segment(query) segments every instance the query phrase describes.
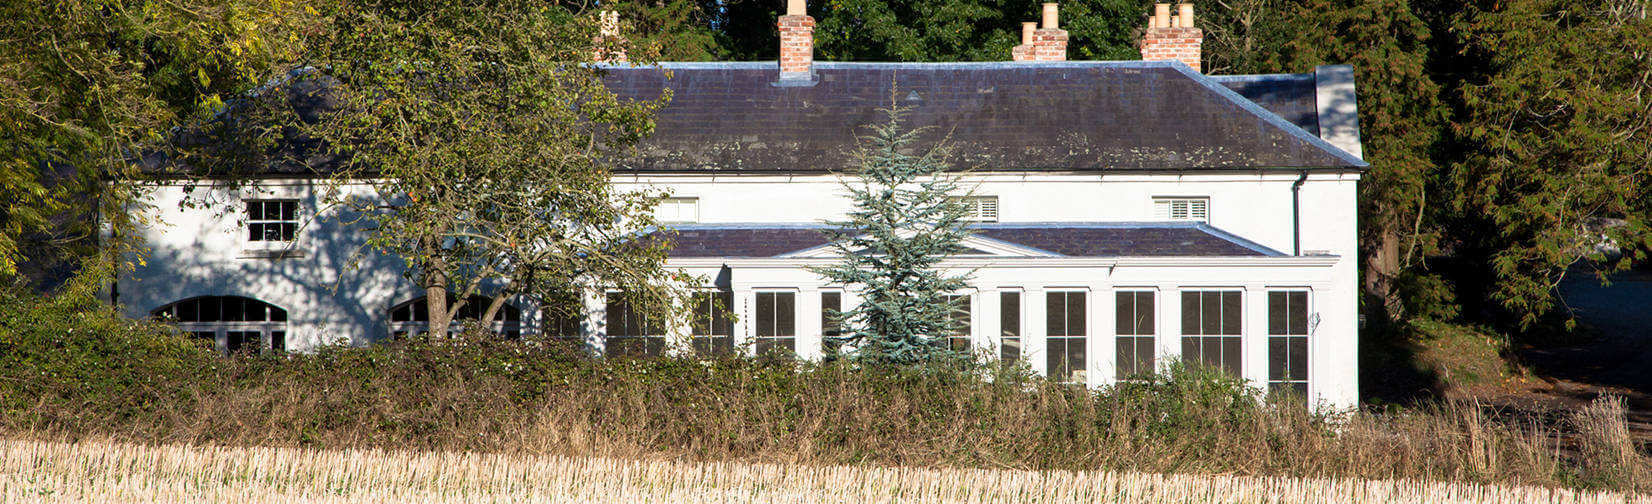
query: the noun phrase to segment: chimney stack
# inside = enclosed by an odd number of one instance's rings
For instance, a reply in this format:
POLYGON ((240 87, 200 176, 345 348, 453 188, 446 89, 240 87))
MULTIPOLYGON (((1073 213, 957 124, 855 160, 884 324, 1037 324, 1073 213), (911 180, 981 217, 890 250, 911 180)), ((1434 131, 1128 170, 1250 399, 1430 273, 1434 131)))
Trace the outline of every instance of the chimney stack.
POLYGON ((804 0, 787 0, 786 15, 779 18, 778 22, 780 46, 779 65, 781 80, 812 80, 813 44, 812 32, 816 21, 806 13, 804 0))
POLYGON ((1059 20, 1058 3, 1043 3, 1041 10, 1042 27, 1032 22, 1023 23, 1022 44, 1012 48, 1012 61, 1065 61, 1068 36, 1067 32, 1059 28, 1059 20))
POLYGON ((599 13, 599 32, 592 42, 595 47, 594 62, 603 62, 624 63, 628 61, 624 46, 626 40, 620 35, 619 24, 619 15, 617 11, 609 10, 603 10, 599 13))
POLYGON ((1172 16, 1170 4, 1162 3, 1156 4, 1153 15, 1149 17, 1147 28, 1140 46, 1143 61, 1180 61, 1196 71, 1201 71, 1201 60, 1202 30, 1195 26, 1193 6, 1190 2, 1177 5, 1177 13, 1172 16))

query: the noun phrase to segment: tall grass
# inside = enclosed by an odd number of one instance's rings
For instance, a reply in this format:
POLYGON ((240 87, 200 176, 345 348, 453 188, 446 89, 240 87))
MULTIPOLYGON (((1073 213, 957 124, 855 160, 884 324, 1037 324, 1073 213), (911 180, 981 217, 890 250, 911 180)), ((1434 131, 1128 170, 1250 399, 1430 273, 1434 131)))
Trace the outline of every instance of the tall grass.
POLYGON ((149 503, 153 502, 322 503, 391 502, 560 502, 601 503, 639 502, 982 503, 1102 502, 1126 503, 1285 503, 1332 502, 1354 504, 1440 502, 1465 503, 1619 503, 1652 501, 1617 494, 1457 483, 1231 476, 1153 475, 1134 473, 786 465, 468 453, 157 446, 95 442, 71 444, 54 442, 0 441, 0 501, 11 503, 60 502, 149 503))
POLYGON ((586 359, 550 344, 467 340, 400 344, 279 357, 221 358, 148 325, 83 313, 66 316, 0 302, 0 436, 57 440, 96 439, 130 443, 442 451, 757 463, 1179 473, 1468 482, 1642 491, 1652 489, 1648 458, 1628 440, 1621 404, 1606 400, 1556 423, 1511 418, 1472 404, 1446 403, 1424 408, 1323 417, 1299 407, 1261 403, 1242 384, 1214 375, 1184 371, 1101 391, 1070 387, 998 368, 902 370, 757 359, 586 359))

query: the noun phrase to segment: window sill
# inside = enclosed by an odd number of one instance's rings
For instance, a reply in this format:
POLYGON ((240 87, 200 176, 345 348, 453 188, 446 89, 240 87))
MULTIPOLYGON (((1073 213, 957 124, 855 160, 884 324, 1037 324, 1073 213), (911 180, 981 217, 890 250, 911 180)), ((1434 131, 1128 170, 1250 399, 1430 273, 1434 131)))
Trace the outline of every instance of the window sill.
POLYGON ((237 258, 244 259, 263 259, 267 260, 290 259, 304 258, 309 256, 308 252, 301 248, 296 247, 278 246, 280 247, 273 246, 268 248, 243 248, 237 258))

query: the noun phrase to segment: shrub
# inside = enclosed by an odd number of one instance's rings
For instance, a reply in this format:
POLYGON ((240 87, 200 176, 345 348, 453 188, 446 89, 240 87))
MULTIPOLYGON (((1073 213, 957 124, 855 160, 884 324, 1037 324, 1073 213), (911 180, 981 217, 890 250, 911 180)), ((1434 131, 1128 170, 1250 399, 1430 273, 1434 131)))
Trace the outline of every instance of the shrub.
POLYGON ((856 362, 803 363, 777 358, 590 359, 557 343, 473 337, 434 341, 417 338, 365 348, 328 348, 310 355, 221 357, 161 325, 124 320, 102 307, 0 296, 5 331, 0 336, 0 431, 19 436, 167 443, 472 451, 567 455, 640 456, 757 462, 1224 473, 1318 477, 1409 478, 1645 490, 1648 459, 1624 440, 1622 410, 1599 406, 1565 425, 1573 442, 1552 427, 1516 422, 1472 404, 1449 403, 1418 409, 1331 416, 1312 413, 1300 403, 1263 401, 1247 385, 1210 371, 1174 366, 1165 374, 1100 390, 1055 383, 999 366, 886 367, 856 362))

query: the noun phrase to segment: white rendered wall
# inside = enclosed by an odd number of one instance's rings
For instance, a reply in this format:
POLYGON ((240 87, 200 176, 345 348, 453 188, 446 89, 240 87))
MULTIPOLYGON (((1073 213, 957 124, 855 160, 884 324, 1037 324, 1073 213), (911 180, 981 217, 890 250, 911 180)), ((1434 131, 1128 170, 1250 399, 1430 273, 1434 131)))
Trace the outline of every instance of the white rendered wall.
POLYGON ((366 232, 346 228, 347 215, 332 211, 316 218, 323 203, 319 184, 304 180, 271 180, 240 191, 204 186, 188 191, 180 184, 155 185, 148 199, 160 222, 139 231, 150 249, 140 265, 117 283, 118 302, 130 316, 142 317, 160 306, 196 296, 233 295, 263 300, 288 311, 287 347, 299 352, 335 343, 362 345, 387 336, 386 316, 392 305, 418 296, 412 286, 401 279, 402 263, 361 249, 366 232), (250 257, 244 222, 244 199, 298 199, 302 226, 294 249, 301 256, 281 259, 250 257), (185 200, 211 203, 205 207, 180 207, 185 200))
MULTIPOLYGON (((1265 291, 1271 288, 1312 289, 1312 309, 1322 320, 1310 339, 1310 393, 1335 406, 1353 406, 1357 400, 1356 172, 1312 174, 1300 190, 1303 253, 1338 256, 1312 265, 1229 264, 1188 263, 1106 267, 1049 266, 1008 259, 977 271, 973 304, 976 344, 997 351, 997 291, 1007 288, 1024 289, 1023 353, 1036 371, 1044 368, 1043 293, 1055 288, 1089 291, 1089 379, 1094 386, 1112 381, 1113 288, 1146 287, 1158 290, 1157 345, 1163 359, 1179 355, 1179 288, 1230 287, 1246 290, 1245 376, 1260 383, 1266 379, 1265 291)), ((217 201, 211 208, 180 208, 185 192, 181 185, 158 185, 150 198, 162 223, 141 231, 151 250, 143 264, 119 283, 120 302, 133 317, 174 301, 205 295, 238 295, 262 300, 289 310, 288 347, 299 352, 334 342, 362 345, 387 336, 386 315, 391 306, 419 295, 401 275, 402 263, 360 250, 365 231, 346 228, 347 215, 327 214, 318 219, 318 186, 305 180, 262 181, 249 198, 298 199, 306 227, 299 232, 300 257, 278 260, 246 257, 241 193, 221 189, 195 188, 194 198, 217 201)), ((1210 225, 1287 254, 1292 251, 1291 186, 1299 174, 1286 171, 1182 174, 993 174, 971 177, 977 194, 998 196, 1001 222, 1112 222, 1152 220, 1153 196, 1200 196, 1210 198, 1210 225)), ((699 199, 699 222, 810 223, 839 218, 850 206, 837 179, 829 176, 616 176, 621 188, 655 187, 699 199)), ((798 344, 805 358, 819 356, 819 278, 795 266, 738 265, 730 260, 737 315, 749 321, 752 293, 768 288, 798 291, 798 344)), ((600 348, 601 307, 593 307, 585 325, 594 347, 600 348)), ((693 271, 714 278, 723 264, 694 265, 693 271)), ((736 344, 750 337, 750 327, 736 321, 736 344)), ((853 292, 845 292, 846 307, 857 300, 853 292)))

